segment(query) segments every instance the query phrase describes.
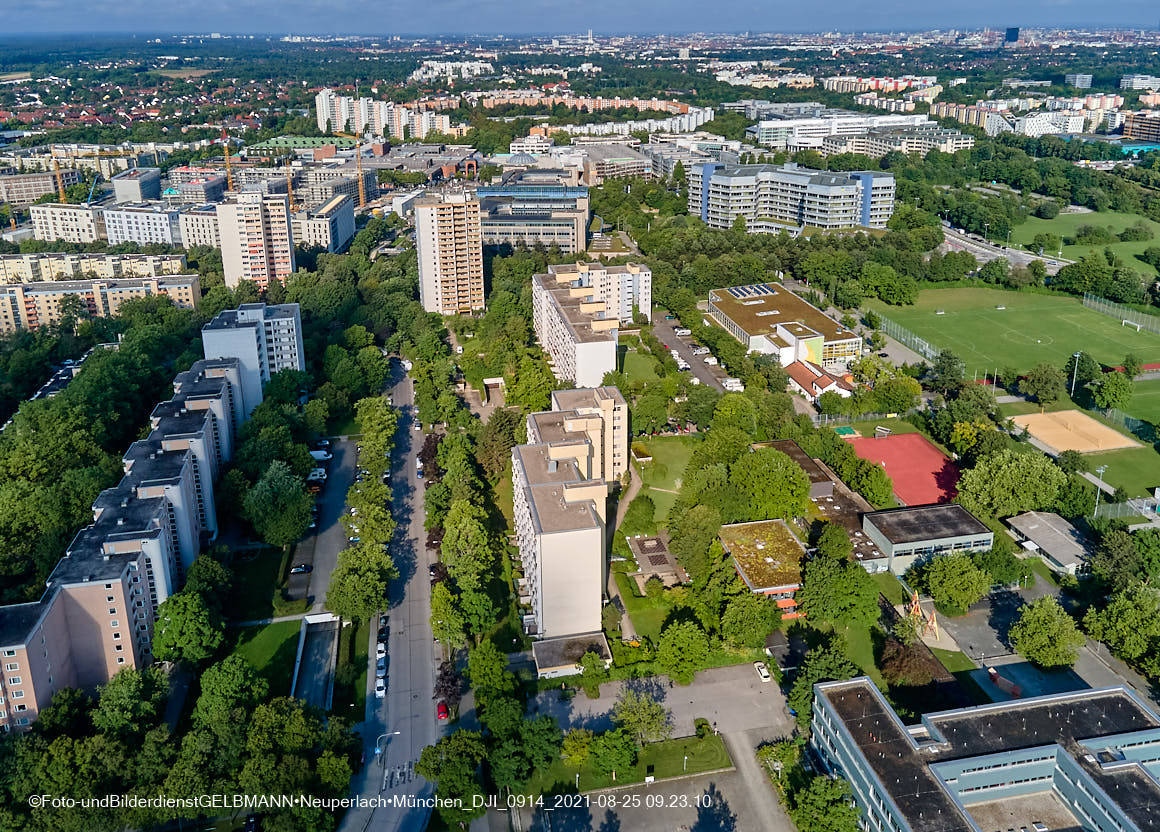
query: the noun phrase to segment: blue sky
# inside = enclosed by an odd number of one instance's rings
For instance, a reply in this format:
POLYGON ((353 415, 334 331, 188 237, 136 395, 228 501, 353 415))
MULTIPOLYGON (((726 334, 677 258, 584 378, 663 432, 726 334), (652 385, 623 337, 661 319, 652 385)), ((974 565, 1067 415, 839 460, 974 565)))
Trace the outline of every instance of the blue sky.
POLYGON ((955 0, 946 3, 926 0, 828 0, 822 2, 730 0, 708 3, 703 0, 512 0, 380 0, 370 3, 359 0, 62 0, 15 0, 5 5, 1 32, 208 32, 419 34, 424 33, 565 33, 593 29, 597 32, 776 31, 865 30, 869 31, 1022 26, 1119 26, 1155 28, 1160 22, 1160 5, 1154 0, 1123 0, 1099 5, 1086 0, 955 0))

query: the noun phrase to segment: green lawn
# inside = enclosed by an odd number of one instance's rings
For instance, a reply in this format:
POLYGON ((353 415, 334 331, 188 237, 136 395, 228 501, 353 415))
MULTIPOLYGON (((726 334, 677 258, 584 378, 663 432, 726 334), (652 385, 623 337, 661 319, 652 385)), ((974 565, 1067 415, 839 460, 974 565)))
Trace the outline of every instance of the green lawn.
POLYGON ((353 723, 361 722, 365 713, 366 686, 368 669, 368 660, 369 622, 355 622, 342 627, 340 634, 337 663, 339 669, 348 664, 359 669, 352 682, 345 684, 340 681, 343 674, 336 671, 336 677, 331 713, 349 719, 353 723))
MULTIPOLYGON (((1041 412, 1040 405, 1033 402, 1025 401, 1017 401, 999 404, 999 410, 1001 415, 1005 418, 1009 418, 1020 415, 1024 415, 1041 412)), ((1057 407, 1053 406, 1045 409, 1055 410, 1057 407)), ((1073 406, 1069 401, 1067 407, 1073 406)))
POLYGON ((1035 556, 1025 558, 1038 580, 1039 578, 1048 584, 1055 587, 1059 587, 1059 580, 1055 573, 1048 567, 1041 557, 1035 556))
POLYGON ((705 738, 688 737, 647 744, 639 753, 636 765, 626 771, 617 772, 615 781, 586 763, 578 769, 567 765, 560 759, 546 769, 537 770, 524 788, 520 790, 521 794, 536 795, 544 793, 575 791, 578 783, 580 792, 643 782, 649 766, 653 767, 653 776, 658 780, 730 768, 733 764, 721 736, 711 734, 705 738))
POLYGON ((1132 416, 1156 424, 1160 424, 1160 380, 1138 380, 1133 383, 1133 390, 1132 397, 1126 412, 1132 416))
POLYGON ((236 640, 231 652, 247 659, 270 684, 270 694, 275 697, 289 695, 301 623, 298 619, 256 627, 241 628, 230 632, 236 633, 236 640))
POLYGON ((1116 320, 1083 307, 1079 299, 1065 296, 968 287, 943 289, 924 289, 913 307, 891 307, 874 300, 867 303, 871 308, 930 342, 934 347, 952 350, 966 362, 968 374, 1012 367, 1022 372, 1042 362, 1062 367, 1071 353, 1083 349, 1103 364, 1119 365, 1127 353, 1134 353, 1146 363, 1160 360, 1160 335, 1125 327, 1116 320))
POLYGON ((655 371, 656 363, 652 356, 640 354, 630 346, 624 354, 622 371, 627 375, 629 381, 656 381, 659 377, 655 371))
POLYGON ((875 429, 880 426, 888 428, 895 434, 908 434, 921 432, 915 426, 901 419, 882 419, 854 422, 850 425, 863 436, 874 437, 875 429))
POLYGON ((511 467, 510 462, 502 475, 499 478, 493 488, 496 504, 504 515, 509 530, 514 532, 514 494, 511 467))
POLYGON ((898 605, 905 603, 906 599, 906 594, 904 588, 895 575, 889 572, 874 573, 871 577, 877 585, 880 592, 891 604, 898 605))
POLYGON ((225 605, 226 616, 235 621, 246 621, 275 617, 284 603, 281 597, 281 586, 286 557, 285 553, 278 549, 266 547, 256 551, 239 553, 229 565, 234 575, 231 591, 225 605))
POLYGON ((642 491, 652 499, 656 508, 655 515, 657 522, 663 524, 669 510, 675 501, 684 471, 695 448, 701 440, 699 436, 678 436, 635 439, 632 444, 644 444, 653 460, 639 467, 645 487, 642 491))
POLYGON ((654 599, 637 595, 636 583, 622 572, 615 572, 615 578, 627 611, 638 635, 655 643, 659 638, 661 626, 668 614, 670 609, 665 597, 654 599))
POLYGON ((1153 447, 1139 447, 1099 453, 1084 454, 1090 471, 1107 464, 1108 469, 1103 476, 1104 481, 1113 486, 1124 488, 1130 496, 1144 496, 1151 493, 1153 489, 1160 485, 1160 456, 1153 447))
MULTIPOLYGON (((1076 245, 1063 247, 1063 258, 1076 261, 1089 252, 1102 253, 1105 248, 1109 248, 1129 263, 1134 270, 1146 274, 1156 274, 1152 267, 1137 259, 1136 255, 1153 246, 1160 245, 1160 224, 1137 215, 1117 212, 1098 212, 1077 214, 1061 214, 1051 221, 1033 217, 1013 229, 1011 237, 1012 244, 1028 245, 1038 233, 1054 233, 1062 238, 1074 236, 1079 227, 1084 225, 1112 228, 1114 234, 1140 222, 1150 226, 1155 236, 1151 240, 1135 242, 1116 242, 1109 245, 1076 245)), ((1045 251, 1044 256, 1054 258, 1059 251, 1045 251)))

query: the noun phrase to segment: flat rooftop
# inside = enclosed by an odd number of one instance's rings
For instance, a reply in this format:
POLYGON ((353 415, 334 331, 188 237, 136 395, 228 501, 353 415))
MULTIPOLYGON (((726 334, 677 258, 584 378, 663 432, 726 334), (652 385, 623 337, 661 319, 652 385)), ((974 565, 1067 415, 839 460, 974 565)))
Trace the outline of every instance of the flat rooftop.
POLYGON ((792 439, 784 439, 755 444, 755 447, 770 447, 787 455, 805 472, 811 483, 819 483, 832 482, 832 477, 792 439))
POLYGON ((962 506, 954 503, 947 503, 907 507, 873 512, 866 515, 866 519, 882 532, 885 537, 894 544, 900 544, 921 541, 992 533, 990 529, 962 506))
POLYGON ((737 570, 751 591, 760 592, 795 589, 800 586, 805 549, 783 520, 767 520, 727 525, 720 528, 719 537, 724 548, 733 559, 737 570))
POLYGON ((160 176, 160 168, 133 168, 121 172, 113 176, 113 180, 118 181, 127 181, 158 177, 160 176))
POLYGON ((534 516, 537 522, 538 530, 544 533, 553 533, 601 528, 601 522, 592 500, 580 500, 569 502, 565 500, 567 484, 547 484, 533 485, 528 488, 534 516))
POLYGON ((602 317, 582 310, 580 305, 589 302, 582 298, 571 296, 569 284, 556 285, 554 278, 548 279, 550 275, 533 275, 533 282, 539 284, 548 295, 551 303, 559 312, 577 343, 590 343, 617 340, 617 329, 597 330, 593 328, 594 322, 612 320, 618 323, 618 319, 602 317))
POLYGON ((577 410, 585 408, 598 408, 601 402, 611 398, 616 405, 625 405, 626 401, 618 388, 611 386, 602 386, 594 388, 587 388, 569 389, 553 391, 552 395, 554 409, 561 410, 577 410))
POLYGON ((798 296, 778 284, 767 283, 711 290, 709 302, 750 336, 772 334, 779 325, 788 327, 798 325, 794 333, 807 338, 812 332, 820 334, 826 342, 851 340, 859 337, 798 296))
POLYGON ((611 660, 611 651, 602 632, 591 633, 543 640, 533 642, 532 649, 533 656, 537 669, 541 672, 577 664, 586 652, 594 652, 606 661, 611 660))
POLYGON ((1078 530, 1069 522, 1057 514, 1048 512, 1027 512, 1006 520, 1009 526, 1031 542, 1038 549, 1062 564, 1078 564, 1087 556, 1087 548, 1078 530))

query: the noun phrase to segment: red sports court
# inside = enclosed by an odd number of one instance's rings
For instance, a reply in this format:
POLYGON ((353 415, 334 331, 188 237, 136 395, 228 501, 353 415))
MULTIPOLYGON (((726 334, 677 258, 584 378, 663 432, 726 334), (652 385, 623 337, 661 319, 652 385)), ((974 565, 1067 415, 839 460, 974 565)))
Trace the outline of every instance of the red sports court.
POLYGON ((960 473, 957 465, 943 454, 921 434, 894 434, 882 437, 858 437, 849 439, 859 457, 882 464, 893 482, 894 491, 900 501, 907 505, 949 502, 957 494, 955 486, 960 473))

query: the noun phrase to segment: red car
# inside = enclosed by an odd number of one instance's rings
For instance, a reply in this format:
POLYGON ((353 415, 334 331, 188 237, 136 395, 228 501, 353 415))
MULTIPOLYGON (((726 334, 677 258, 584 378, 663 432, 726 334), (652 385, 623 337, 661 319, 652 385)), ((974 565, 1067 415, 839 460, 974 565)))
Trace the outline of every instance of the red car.
POLYGON ((437 719, 441 721, 448 719, 449 713, 447 704, 443 701, 439 701, 437 705, 437 719))

